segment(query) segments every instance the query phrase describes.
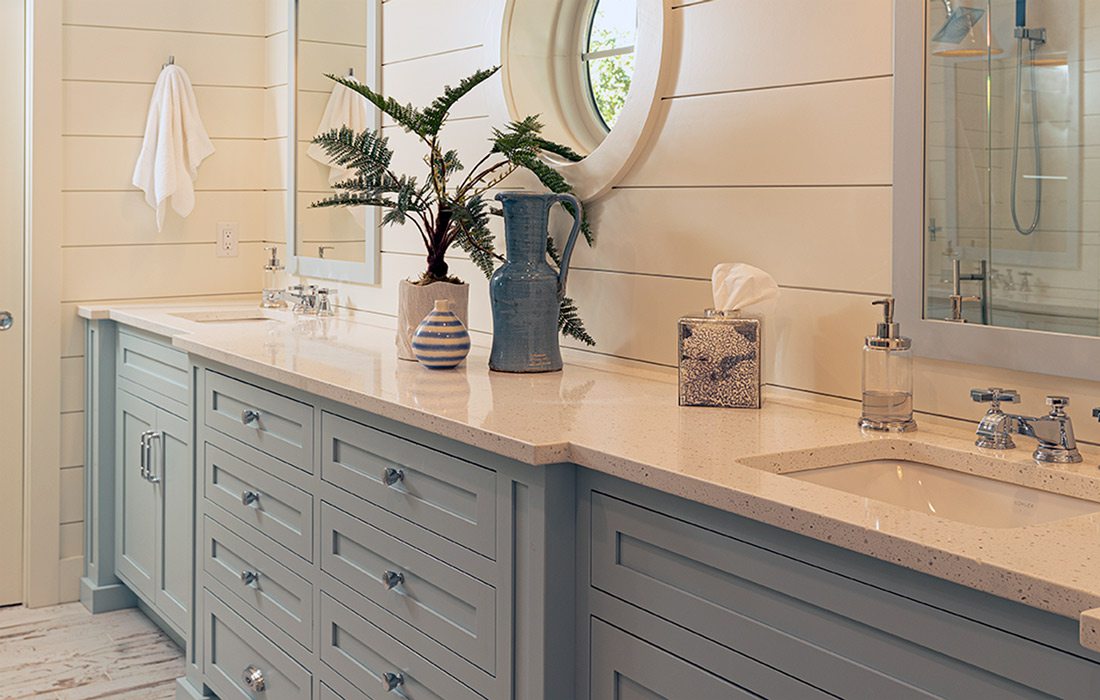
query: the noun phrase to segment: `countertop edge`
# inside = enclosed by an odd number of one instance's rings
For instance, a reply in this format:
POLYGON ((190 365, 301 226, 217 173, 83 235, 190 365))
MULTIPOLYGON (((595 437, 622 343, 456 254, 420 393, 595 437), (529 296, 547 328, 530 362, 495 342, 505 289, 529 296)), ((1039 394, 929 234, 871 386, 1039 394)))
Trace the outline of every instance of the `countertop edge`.
POLYGON ((385 398, 355 392, 210 346, 190 334, 200 326, 184 321, 170 326, 142 316, 141 311, 153 310, 148 306, 127 311, 124 307, 80 306, 77 315, 90 321, 110 320, 171 339, 172 345, 193 355, 395 421, 535 467, 569 463, 845 549, 976 590, 1079 621, 1081 645, 1100 653, 1100 596, 1070 584, 1019 571, 895 533, 880 532, 815 511, 792 507, 772 498, 632 460, 573 442, 531 443, 432 414, 385 398), (1044 587, 1043 595, 1036 595, 1035 587, 1044 587), (678 480, 674 489, 666 480, 678 480))

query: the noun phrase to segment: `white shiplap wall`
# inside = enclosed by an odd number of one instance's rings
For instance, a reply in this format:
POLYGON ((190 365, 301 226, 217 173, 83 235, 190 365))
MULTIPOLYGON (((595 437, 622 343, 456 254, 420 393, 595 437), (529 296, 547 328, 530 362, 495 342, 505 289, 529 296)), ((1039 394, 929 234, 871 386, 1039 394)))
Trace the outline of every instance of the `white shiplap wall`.
POLYGON ((64 327, 61 354, 62 389, 61 504, 61 599, 76 600, 83 553, 83 335, 74 307, 82 302, 148 300, 175 297, 213 297, 254 292, 259 288, 263 241, 266 236, 267 173, 272 171, 265 130, 267 73, 265 60, 267 29, 265 0, 107 0, 65 0, 63 20, 63 182, 62 291, 64 327), (170 212, 164 231, 157 233, 153 213, 130 181, 143 134, 148 105, 160 68, 170 53, 191 76, 202 115, 217 151, 199 170, 195 211, 185 221, 170 212), (215 225, 222 220, 240 222, 239 258, 215 258, 215 225))
MULTIPOLYGON (((599 238, 595 249, 579 248, 569 288, 599 344, 595 351, 665 365, 675 364, 675 320, 709 304, 709 272, 717 261, 745 261, 770 271, 783 287, 783 297, 768 329, 769 383, 857 400, 860 390, 860 346, 878 319, 870 301, 891 291, 893 3, 888 0, 777 1, 704 0, 671 4, 679 54, 669 61, 677 76, 661 103, 661 126, 630 174, 608 195, 590 207, 599 238)), ((389 0, 384 4, 383 89, 400 99, 423 105, 447 85, 491 62, 485 47, 487 0, 389 0)), ((927 413, 974 419, 982 413, 968 398, 969 386, 1010 385, 1025 393, 1024 412, 1045 412, 1044 393, 1070 394, 1080 437, 1100 442, 1100 428, 1088 413, 1100 400, 1100 383, 952 363, 917 360, 916 406, 927 413)), ((379 286, 342 285, 343 304, 383 314, 395 315, 397 282, 424 269, 418 240, 406 230, 385 229, 379 286)), ((467 153, 481 153, 490 125, 484 98, 472 94, 447 132, 448 146, 467 153)), ((483 275, 459 258, 452 267, 471 284, 471 325, 478 330, 491 330, 487 288, 483 275)), ((387 131, 402 163, 419 173, 416 145, 392 125, 387 131)))

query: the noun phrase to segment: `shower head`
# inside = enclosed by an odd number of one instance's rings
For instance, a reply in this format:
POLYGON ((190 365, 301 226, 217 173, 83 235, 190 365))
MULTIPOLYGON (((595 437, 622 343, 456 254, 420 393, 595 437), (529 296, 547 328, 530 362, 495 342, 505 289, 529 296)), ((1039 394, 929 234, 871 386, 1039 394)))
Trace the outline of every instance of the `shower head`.
POLYGON ((943 3, 947 9, 947 18, 945 23, 939 31, 933 37, 933 42, 948 44, 960 44, 966 39, 977 24, 981 21, 985 14, 985 10, 961 6, 953 8, 948 0, 943 3))
POLYGON ((986 14, 984 9, 953 5, 951 0, 942 0, 947 14, 943 25, 932 39, 932 52, 935 56, 954 58, 978 58, 1001 54, 1002 50, 996 44, 992 36, 983 31, 977 31, 986 14))

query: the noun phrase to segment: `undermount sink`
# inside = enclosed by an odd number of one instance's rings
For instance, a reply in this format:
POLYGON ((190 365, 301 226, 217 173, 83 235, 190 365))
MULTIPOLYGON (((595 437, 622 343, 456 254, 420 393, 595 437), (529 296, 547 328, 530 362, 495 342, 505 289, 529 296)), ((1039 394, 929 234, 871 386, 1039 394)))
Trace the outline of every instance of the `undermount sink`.
POLYGON ((786 475, 793 478, 954 521, 990 528, 1018 528, 1100 512, 1100 504, 1064 495, 1008 483, 918 462, 895 459, 876 459, 862 462, 797 471, 786 475))
POLYGON ((196 323, 232 323, 275 320, 260 309, 233 309, 233 310, 178 312, 169 315, 196 323))

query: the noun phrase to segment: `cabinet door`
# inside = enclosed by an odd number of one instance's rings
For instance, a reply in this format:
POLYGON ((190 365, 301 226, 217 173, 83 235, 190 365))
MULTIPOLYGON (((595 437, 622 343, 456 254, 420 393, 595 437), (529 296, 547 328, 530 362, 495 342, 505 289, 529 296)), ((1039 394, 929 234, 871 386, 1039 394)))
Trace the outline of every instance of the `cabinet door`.
POLYGON ((157 427, 153 443, 152 469, 157 490, 156 537, 156 589, 154 604, 158 611, 181 630, 188 630, 192 582, 193 560, 193 476, 190 428, 187 422, 159 408, 157 414, 157 427))
POLYGON ((157 488, 143 473, 143 435, 156 429, 157 410, 153 405, 120 390, 117 394, 116 450, 118 462, 116 505, 116 573, 150 601, 154 600, 157 545, 156 521, 157 515, 157 488))
POLYGON ((759 698, 760 696, 668 653, 597 619, 592 617, 591 700, 732 700, 736 698, 759 698))

